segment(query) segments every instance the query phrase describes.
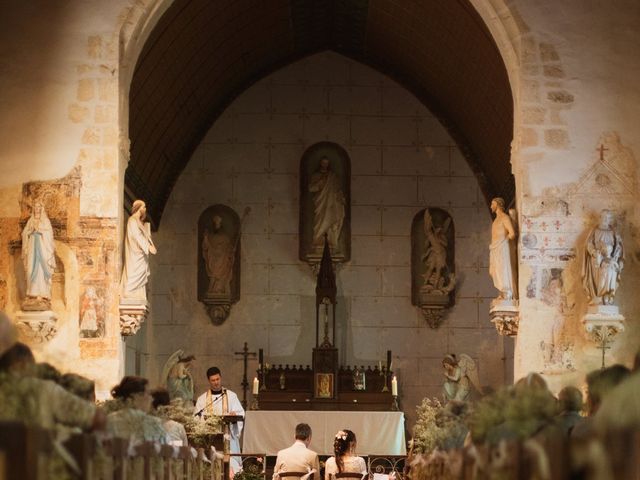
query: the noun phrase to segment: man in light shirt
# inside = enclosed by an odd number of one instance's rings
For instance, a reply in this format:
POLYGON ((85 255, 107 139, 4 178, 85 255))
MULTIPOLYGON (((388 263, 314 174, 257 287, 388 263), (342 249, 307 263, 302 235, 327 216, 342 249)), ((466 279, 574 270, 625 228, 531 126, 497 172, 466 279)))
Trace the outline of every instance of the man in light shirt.
POLYGON ((313 474, 308 476, 309 480, 320 480, 319 465, 319 461, 318 454, 308 448, 311 442, 312 433, 310 425, 304 423, 296 425, 295 434, 295 443, 291 446, 278 452, 274 470, 273 480, 277 480, 280 472, 313 472, 313 474))

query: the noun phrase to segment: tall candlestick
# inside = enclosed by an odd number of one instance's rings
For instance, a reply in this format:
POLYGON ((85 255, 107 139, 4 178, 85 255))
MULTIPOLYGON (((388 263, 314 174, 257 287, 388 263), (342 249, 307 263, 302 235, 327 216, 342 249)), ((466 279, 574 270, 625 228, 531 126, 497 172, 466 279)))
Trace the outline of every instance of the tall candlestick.
POLYGON ((264 361, 263 350, 262 348, 259 349, 259 354, 258 359, 259 361, 260 367, 261 369, 263 364, 264 366, 264 361))
POLYGON ((391 388, 393 397, 398 395, 398 385, 396 376, 394 375, 392 379, 391 385, 392 389, 391 388))
POLYGON ((259 389, 259 381, 257 377, 254 377, 253 381, 252 392, 253 395, 258 395, 259 389))
POLYGON ((387 359, 386 366, 388 371, 390 371, 391 364, 392 360, 392 355, 391 350, 387 350, 387 359))

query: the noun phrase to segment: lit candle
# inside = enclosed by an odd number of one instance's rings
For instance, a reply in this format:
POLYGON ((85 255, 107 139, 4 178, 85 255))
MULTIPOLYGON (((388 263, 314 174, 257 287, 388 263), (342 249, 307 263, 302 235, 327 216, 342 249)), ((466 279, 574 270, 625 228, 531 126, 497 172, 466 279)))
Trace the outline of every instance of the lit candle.
POLYGON ((252 391, 253 395, 258 395, 259 389, 259 381, 257 377, 254 377, 252 391))
POLYGON ((378 364, 378 370, 381 371, 382 369, 381 361, 379 359, 378 364))
POLYGON ((398 385, 396 376, 394 375, 391 382, 391 388, 393 397, 398 395, 398 385))

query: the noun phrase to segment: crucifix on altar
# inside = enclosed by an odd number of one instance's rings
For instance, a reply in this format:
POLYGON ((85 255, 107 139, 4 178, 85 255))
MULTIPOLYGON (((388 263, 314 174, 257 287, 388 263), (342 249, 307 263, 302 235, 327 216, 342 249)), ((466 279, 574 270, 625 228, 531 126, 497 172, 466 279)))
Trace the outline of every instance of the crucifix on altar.
POLYGON ((312 357, 314 376, 314 399, 332 399, 337 398, 338 352, 335 346, 336 314, 335 309, 337 301, 337 290, 335 274, 333 267, 327 236, 325 233, 325 242, 316 285, 316 345, 313 350, 312 357), (323 337, 321 344, 319 337, 321 322, 322 324, 323 337), (331 316, 331 330, 329 326, 329 320, 331 316))
POLYGON ((248 365, 248 357, 255 358, 256 356, 256 352, 249 352, 247 342, 244 342, 244 349, 240 352, 234 352, 235 355, 239 355, 243 357, 243 377, 241 385, 243 392, 243 398, 241 402, 242 406, 246 411, 247 405, 247 398, 246 400, 248 385, 247 373, 248 365))

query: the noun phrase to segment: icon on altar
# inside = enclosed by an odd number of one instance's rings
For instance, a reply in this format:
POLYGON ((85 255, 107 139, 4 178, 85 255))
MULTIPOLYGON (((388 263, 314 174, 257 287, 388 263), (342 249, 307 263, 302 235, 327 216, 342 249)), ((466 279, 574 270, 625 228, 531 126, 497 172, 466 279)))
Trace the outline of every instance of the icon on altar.
POLYGON ((317 373, 315 380, 315 398, 333 398, 333 394, 334 376, 332 373, 317 373))

